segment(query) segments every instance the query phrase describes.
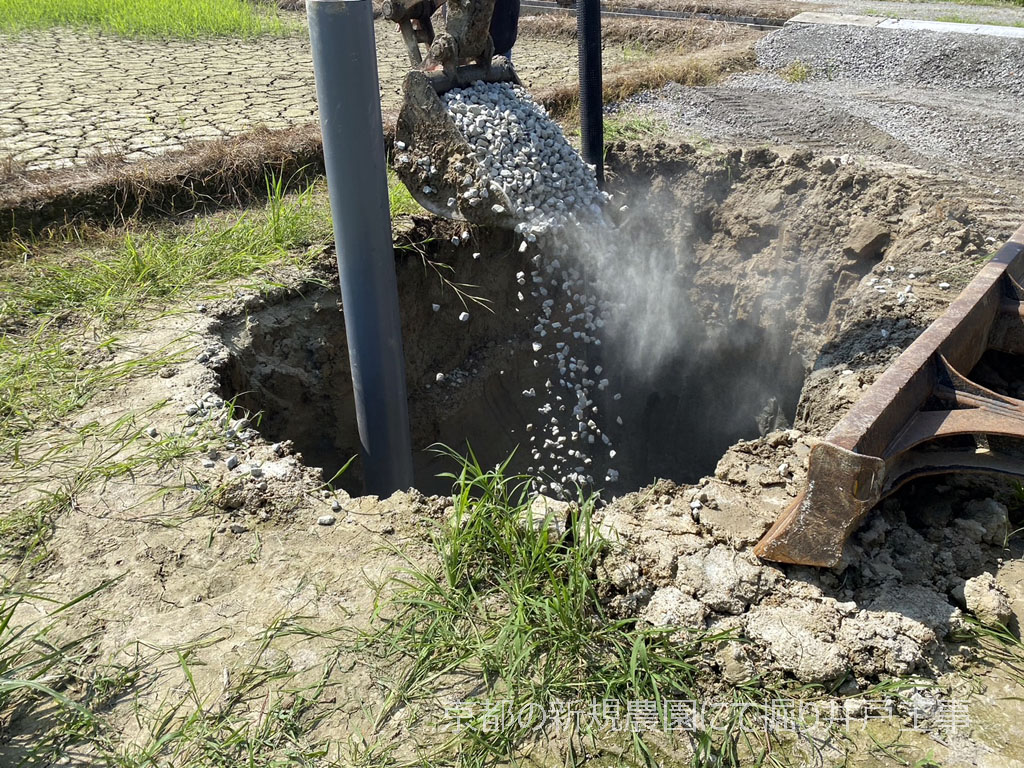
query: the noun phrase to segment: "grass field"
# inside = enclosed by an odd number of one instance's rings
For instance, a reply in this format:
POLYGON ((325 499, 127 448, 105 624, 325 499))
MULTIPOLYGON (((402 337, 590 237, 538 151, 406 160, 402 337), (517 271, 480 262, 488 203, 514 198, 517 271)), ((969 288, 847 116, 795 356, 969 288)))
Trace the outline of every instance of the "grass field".
MULTIPOLYGON (((0 454, 20 463, 27 435, 37 428, 49 428, 80 409, 99 392, 139 373, 149 374, 167 362, 167 352, 151 359, 106 365, 94 362, 98 350, 115 345, 120 334, 170 304, 197 297, 218 297, 228 282, 243 279, 258 287, 273 284, 279 268, 309 264, 332 240, 331 216, 323 183, 292 190, 281 176, 267 177, 267 202, 246 211, 200 217, 190 224, 149 228, 132 223, 122 231, 81 233, 74 230, 34 240, 0 242, 0 454), (95 332, 99 339, 85 340, 95 332)), ((49 494, 31 504, 4 506, 0 496, 0 563, 32 556, 41 541, 42 521, 66 501, 66 494, 49 494)), ((392 216, 422 211, 396 177, 388 175, 392 216)), ((71 484, 77 488, 80 479, 96 477, 90 470, 71 484)))
POLYGON ((82 28, 125 37, 160 37, 197 38, 215 36, 253 37, 268 34, 287 34, 298 30, 301 26, 282 19, 273 5, 259 6, 245 0, 0 0, 0 31, 10 33, 56 27, 82 28))

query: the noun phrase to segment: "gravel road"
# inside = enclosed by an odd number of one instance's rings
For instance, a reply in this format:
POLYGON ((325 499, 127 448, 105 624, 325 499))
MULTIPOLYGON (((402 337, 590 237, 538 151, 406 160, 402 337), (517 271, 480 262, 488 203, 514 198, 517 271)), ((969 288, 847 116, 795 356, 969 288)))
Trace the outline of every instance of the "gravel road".
MULTIPOLYGON (((1024 23, 1024 7, 1005 4, 979 5, 950 2, 919 2, 915 0, 838 0, 834 2, 807 2, 807 6, 816 6, 831 13, 878 16, 893 18, 958 21, 982 24, 1005 25, 1018 25, 1024 23)), ((796 0, 798 4, 804 4, 804 0, 796 0)))
POLYGON ((811 81, 870 84, 958 91, 987 91, 1024 97, 1024 40, 962 34, 949 34, 911 30, 895 30, 841 26, 793 24, 760 40, 756 46, 759 68, 775 72, 795 61, 802 61, 811 67, 811 81))
POLYGON ((736 75, 717 87, 695 89, 673 85, 632 98, 622 108, 664 121, 672 132, 683 136, 740 140, 772 144, 794 144, 827 151, 861 154, 962 178, 980 179, 994 185, 1014 184, 1024 170, 1024 138, 1019 127, 1024 108, 1024 41, 956 34, 820 25, 793 25, 767 36, 757 44, 759 71, 736 75), (780 73, 796 60, 808 67, 807 80, 792 83, 780 73))

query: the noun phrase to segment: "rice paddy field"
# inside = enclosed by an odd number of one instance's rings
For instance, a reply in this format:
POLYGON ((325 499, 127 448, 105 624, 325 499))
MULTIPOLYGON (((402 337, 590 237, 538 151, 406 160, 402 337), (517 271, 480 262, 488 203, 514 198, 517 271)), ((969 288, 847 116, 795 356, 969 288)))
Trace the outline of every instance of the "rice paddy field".
POLYGON ((0 5, 0 32, 11 33, 57 27, 68 27, 127 37, 170 37, 190 39, 213 36, 232 36, 249 38, 264 35, 277 35, 294 33, 302 28, 299 24, 283 19, 275 6, 257 4, 242 0, 1 0, 0 5))

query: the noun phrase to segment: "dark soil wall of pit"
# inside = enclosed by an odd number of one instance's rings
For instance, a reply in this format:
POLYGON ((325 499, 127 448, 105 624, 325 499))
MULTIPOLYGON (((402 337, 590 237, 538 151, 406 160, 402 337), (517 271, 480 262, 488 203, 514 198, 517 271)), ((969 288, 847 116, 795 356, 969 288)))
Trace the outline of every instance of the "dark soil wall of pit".
POLYGON ((702 334, 690 340, 678 356, 662 364, 656 377, 631 380, 619 409, 625 425, 615 437, 618 453, 628 460, 614 464, 623 474, 622 487, 638 488, 659 477, 689 483, 712 472, 721 456, 733 443, 791 425, 805 376, 802 360, 762 328, 739 323, 725 336, 702 334))
MULTIPOLYGON (((417 483, 422 490, 447 491, 451 484, 434 478, 438 472, 452 470, 451 462, 425 452, 435 441, 462 449, 467 441, 487 460, 496 461, 508 455, 522 436, 530 405, 520 396, 523 389, 538 386, 539 373, 530 366, 528 333, 534 314, 515 298, 516 273, 529 266, 508 232, 474 231, 469 241, 453 247, 451 238, 462 234, 463 228, 441 223, 418 227, 405 236, 396 254, 417 483), (487 309, 473 302, 467 295, 487 297, 487 309), (471 314, 467 323, 457 319, 464 310, 471 314), (450 283, 460 283, 461 298, 450 283)), ((233 355, 221 374, 223 395, 238 396, 238 405, 262 413, 260 429, 270 441, 292 440, 308 464, 323 467, 327 479, 359 450, 340 293, 336 287, 308 286, 300 293, 290 293, 246 317, 225 324, 223 336, 233 355)), ((362 485, 358 459, 338 483, 353 493, 362 485)), ((332 263, 323 265, 326 280, 336 279, 332 263)))
POLYGON ((806 151, 777 152, 761 148, 712 153, 684 144, 646 147, 618 142, 608 151, 609 188, 627 197, 630 211, 621 225, 633 231, 633 239, 671 244, 663 272, 674 277, 689 300, 690 321, 728 337, 740 326, 760 329, 783 369, 799 357, 807 378, 795 413, 794 426, 815 434, 825 434, 849 406, 859 390, 848 390, 838 397, 833 383, 846 370, 873 376, 898 355, 945 305, 921 281, 934 285, 948 277, 955 265, 983 252, 983 240, 966 205, 918 178, 893 175, 806 151), (910 272, 917 275, 915 294, 904 304, 897 304, 896 295, 908 283, 910 272), (944 265, 945 277, 933 276, 934 265, 944 265))

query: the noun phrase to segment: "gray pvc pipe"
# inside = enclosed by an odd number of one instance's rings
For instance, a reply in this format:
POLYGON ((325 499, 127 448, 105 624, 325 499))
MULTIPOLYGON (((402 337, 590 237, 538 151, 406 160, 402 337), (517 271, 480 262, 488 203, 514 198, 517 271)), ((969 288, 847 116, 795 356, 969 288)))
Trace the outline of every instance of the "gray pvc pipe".
POLYGON ((390 214, 371 0, 306 0, 329 193, 335 235, 345 326, 349 353, 366 491, 381 496, 414 485, 405 373, 390 214))

